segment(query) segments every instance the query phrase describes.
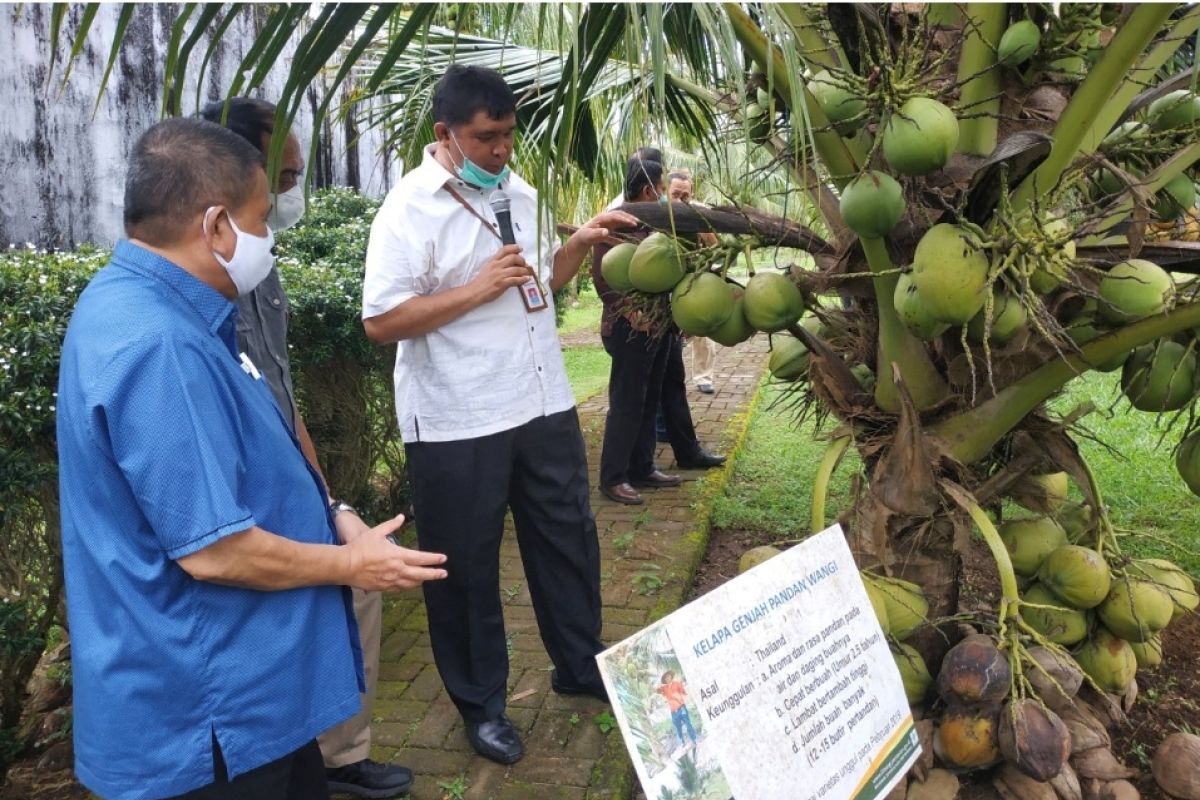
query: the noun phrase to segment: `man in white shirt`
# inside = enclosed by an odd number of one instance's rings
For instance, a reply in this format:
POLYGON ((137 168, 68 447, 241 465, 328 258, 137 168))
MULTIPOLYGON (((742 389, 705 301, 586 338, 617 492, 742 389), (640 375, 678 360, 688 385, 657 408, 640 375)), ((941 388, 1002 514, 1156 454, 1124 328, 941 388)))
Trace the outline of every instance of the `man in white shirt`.
POLYGON ((388 195, 372 225, 364 286, 363 312, 365 332, 376 343, 399 342, 395 373, 396 407, 411 480, 419 541, 424 547, 446 553, 448 576, 441 590, 425 592, 434 657, 448 691, 464 719, 469 740, 477 752, 499 763, 512 764, 524 754, 519 735, 504 713, 508 662, 499 587, 499 550, 505 511, 511 507, 526 575, 543 641, 554 665, 551 681, 555 691, 606 697, 593 657, 602 649, 598 540, 590 506, 585 449, 555 327, 552 292, 573 277, 593 244, 607 237, 609 226, 634 226, 637 219, 620 210, 601 213, 560 245, 548 213, 538 214, 536 191, 508 169, 516 123, 514 94, 498 73, 488 69, 454 66, 441 78, 432 95, 436 142, 426 149, 424 159, 388 195), (490 202, 497 188, 509 196, 515 245, 504 245, 490 202), (526 306, 529 295, 545 304, 526 306))

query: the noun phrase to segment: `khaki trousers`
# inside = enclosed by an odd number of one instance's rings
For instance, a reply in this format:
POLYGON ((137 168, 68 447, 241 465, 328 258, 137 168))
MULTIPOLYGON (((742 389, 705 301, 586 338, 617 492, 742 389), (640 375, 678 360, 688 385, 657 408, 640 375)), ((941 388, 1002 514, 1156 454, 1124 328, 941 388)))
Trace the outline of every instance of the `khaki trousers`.
POLYGON ((354 611, 360 633, 367 692, 362 697, 362 708, 358 714, 319 736, 317 740, 326 766, 332 768, 355 763, 369 757, 371 740, 371 723, 378 679, 382 617, 383 596, 381 592, 367 592, 352 588, 354 611))
POLYGON ((706 337, 694 336, 690 337, 692 376, 693 382, 697 385, 704 383, 713 383, 713 371, 716 353, 714 343, 706 337))

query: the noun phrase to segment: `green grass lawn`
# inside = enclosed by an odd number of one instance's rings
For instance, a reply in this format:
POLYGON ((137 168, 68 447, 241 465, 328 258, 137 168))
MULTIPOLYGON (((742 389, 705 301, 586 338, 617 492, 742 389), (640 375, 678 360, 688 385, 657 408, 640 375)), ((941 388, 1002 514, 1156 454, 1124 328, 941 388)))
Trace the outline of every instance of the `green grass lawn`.
MULTIPOLYGON (((1110 414, 1107 410, 1116 396, 1117 375, 1092 374, 1075 382, 1053 407, 1063 413, 1089 400, 1100 409, 1084 419, 1085 425, 1112 449, 1082 438, 1079 447, 1095 473, 1115 526, 1149 535, 1123 537, 1122 546, 1129 554, 1169 558, 1200 576, 1200 498, 1192 495, 1175 471, 1172 450, 1181 434, 1175 430, 1162 439, 1162 431, 1154 429, 1154 416, 1133 411, 1121 400, 1110 414), (1179 544, 1184 550, 1165 544, 1163 538, 1179 544)), ((796 429, 793 412, 779 406, 770 407, 780 392, 768 384, 726 493, 716 501, 714 523, 721 527, 762 531, 782 541, 808 533, 813 477, 826 443, 810 423, 796 429)), ((833 477, 826 507, 827 524, 850 503, 849 482, 860 461, 849 452, 833 477)))
POLYGON ((575 402, 580 403, 607 387, 611 359, 601 346, 584 346, 564 348, 563 352, 566 371, 574 392, 575 402))
POLYGON ((594 327, 598 332, 601 307, 601 302, 593 287, 589 284, 587 288, 580 293, 576 305, 565 310, 562 324, 558 328, 560 336, 573 333, 594 327))

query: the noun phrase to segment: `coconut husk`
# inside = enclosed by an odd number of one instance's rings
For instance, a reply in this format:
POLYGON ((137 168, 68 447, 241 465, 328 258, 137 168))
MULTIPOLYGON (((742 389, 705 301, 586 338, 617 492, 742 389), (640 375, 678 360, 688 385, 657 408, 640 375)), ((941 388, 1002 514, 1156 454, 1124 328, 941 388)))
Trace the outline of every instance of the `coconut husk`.
POLYGON ((931 719, 923 719, 916 722, 915 725, 921 749, 921 753, 911 769, 909 774, 923 782, 934 767, 934 752, 933 748, 934 724, 931 719))
POLYGON ((1140 800, 1141 795, 1134 785, 1124 780, 1106 782, 1102 785, 1100 793, 1100 800, 1140 800))
POLYGON ((1058 775, 1050 780, 1051 785, 1060 800, 1082 800, 1082 790, 1079 779, 1073 768, 1067 763, 1058 775))
POLYGON ((1076 697, 1086 705, 1094 716, 1107 728, 1116 727, 1126 724, 1128 720, 1122 708, 1121 698, 1113 695, 1098 691, 1089 684, 1084 683, 1076 697))
POLYGON ((958 796, 960 785, 959 778, 945 769, 931 769, 924 781, 913 781, 908 785, 906 800, 955 800, 958 796))
POLYGON ((1001 713, 998 739, 1000 749, 1006 760, 1024 774, 1038 781, 1048 781, 1060 772, 1071 752, 1071 740, 1067 727, 1056 714, 1033 699, 1020 699, 1007 704, 1001 713))
POLYGON ((1139 690, 1136 678, 1131 680, 1124 693, 1121 699, 1121 706, 1123 711, 1127 713, 1131 711, 1137 699, 1139 690))
POLYGON ((1006 763, 1001 769, 997 770, 993 777, 993 786, 1004 800, 1057 800, 1057 796, 1051 784, 1035 780, 1016 769, 1011 763, 1006 763))
POLYGON ((1200 800, 1200 736, 1182 732, 1172 734, 1165 739, 1155 751, 1152 762, 1152 773, 1156 782, 1167 793, 1182 800, 1200 800))
POLYGON ((1073 700, 1083 682, 1083 674, 1076 663, 1069 655, 1038 646, 1027 650, 1029 658, 1036 663, 1030 665, 1025 668, 1023 674, 1029 681, 1034 691, 1049 708, 1061 714, 1063 708, 1074 705, 1073 700))
MULTIPOLYGON (((1137 772, 1121 763, 1107 747, 1097 747, 1073 755, 1070 762, 1081 779, 1091 778, 1101 781, 1110 781, 1121 780, 1136 776, 1137 772)), ((1087 793, 1085 788, 1085 798, 1087 793)))
POLYGON ((1082 704, 1068 706, 1057 713, 1066 725, 1071 736, 1073 754, 1096 748, 1106 748, 1111 746, 1111 739, 1105 726, 1082 704))

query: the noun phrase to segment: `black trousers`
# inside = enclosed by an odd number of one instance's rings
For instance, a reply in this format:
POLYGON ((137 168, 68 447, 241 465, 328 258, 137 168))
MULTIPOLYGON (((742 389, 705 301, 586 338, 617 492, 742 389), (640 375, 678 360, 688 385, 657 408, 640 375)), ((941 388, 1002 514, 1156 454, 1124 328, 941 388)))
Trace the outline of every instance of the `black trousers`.
POLYGON ((661 403, 667 436, 677 461, 695 459, 699 454, 701 447, 696 434, 687 396, 686 374, 683 359, 683 341, 681 336, 674 334, 669 336, 670 343, 666 361, 661 392, 661 403))
POLYGON ((608 392, 609 401, 600 462, 600 480, 602 486, 611 486, 644 477, 654 471, 655 433, 655 419, 670 350, 670 335, 653 338, 649 334, 634 330, 622 316, 615 320, 611 335, 602 337, 604 347, 612 359, 608 392))
POLYGON ((542 640, 555 668, 558 685, 574 688, 602 687, 594 657, 601 649, 600 559, 596 526, 590 507, 586 455, 577 412, 573 409, 533 420, 517 428, 484 437, 457 441, 408 443, 405 447, 420 548, 446 554, 448 578, 423 584, 435 663, 450 695, 465 720, 477 723, 495 718, 505 709, 508 660, 499 582, 499 554, 506 508, 511 508, 522 561, 542 640))
POLYGON ((172 800, 328 800, 329 795, 323 758, 315 739, 289 755, 240 775, 232 781, 228 780, 226 765, 221 750, 213 737, 214 783, 178 796, 172 800))

